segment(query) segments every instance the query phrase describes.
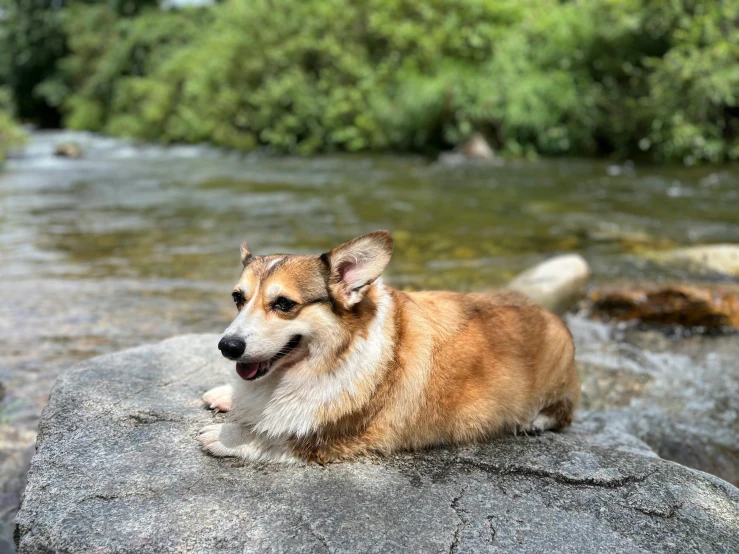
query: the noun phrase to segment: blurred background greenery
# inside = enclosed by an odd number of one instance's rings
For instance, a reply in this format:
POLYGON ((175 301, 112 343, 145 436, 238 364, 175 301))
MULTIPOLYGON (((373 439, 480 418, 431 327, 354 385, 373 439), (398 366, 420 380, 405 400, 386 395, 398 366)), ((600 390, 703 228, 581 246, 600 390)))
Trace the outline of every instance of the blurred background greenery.
POLYGON ((306 154, 330 151, 406 151, 430 153, 456 146, 474 131, 481 131, 496 150, 509 156, 553 155, 604 156, 686 164, 739 160, 739 2, 735 0, 465 0, 228 0, 204 6, 163 7, 155 0, 0 0, 0 152, 20 139, 11 118, 45 127, 62 126, 169 143, 209 142, 238 149, 265 147, 278 152, 306 154))

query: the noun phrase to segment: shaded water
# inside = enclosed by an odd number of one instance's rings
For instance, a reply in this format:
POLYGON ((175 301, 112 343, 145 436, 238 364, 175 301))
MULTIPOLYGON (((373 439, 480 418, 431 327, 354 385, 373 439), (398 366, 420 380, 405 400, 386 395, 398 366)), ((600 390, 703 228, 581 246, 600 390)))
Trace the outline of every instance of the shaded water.
POLYGON ((342 156, 311 159, 266 157, 224 152, 204 147, 161 148, 75 133, 38 133, 20 158, 10 160, 0 174, 0 377, 7 391, 2 407, 3 440, 29 445, 52 382, 62 367, 91 356, 187 332, 212 332, 224 329, 233 313, 229 288, 238 274, 238 244, 246 237, 255 252, 322 252, 356 235, 379 228, 392 230, 397 244, 387 279, 397 287, 475 290, 503 284, 517 272, 547 256, 565 252, 580 252, 591 264, 596 282, 622 278, 655 280, 680 278, 643 260, 639 254, 650 249, 709 242, 739 242, 739 168, 634 168, 601 162, 570 160, 448 166, 418 158, 379 156, 342 156), (72 161, 51 156, 55 144, 69 139, 81 143, 86 158, 72 161))

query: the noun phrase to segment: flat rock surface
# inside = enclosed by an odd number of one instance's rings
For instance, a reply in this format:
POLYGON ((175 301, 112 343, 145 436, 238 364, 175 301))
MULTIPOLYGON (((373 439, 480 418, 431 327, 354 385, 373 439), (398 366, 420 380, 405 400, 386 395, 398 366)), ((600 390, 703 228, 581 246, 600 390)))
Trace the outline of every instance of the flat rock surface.
POLYGON ((65 373, 56 384, 39 428, 38 450, 32 464, 16 534, 20 552, 540 552, 739 552, 739 490, 718 478, 659 458, 644 442, 610 422, 607 414, 587 411, 569 432, 502 438, 483 445, 317 467, 261 466, 203 455, 193 436, 215 417, 197 400, 206 389, 222 383, 233 368, 216 356, 217 335, 182 336, 160 343, 90 360, 65 373))

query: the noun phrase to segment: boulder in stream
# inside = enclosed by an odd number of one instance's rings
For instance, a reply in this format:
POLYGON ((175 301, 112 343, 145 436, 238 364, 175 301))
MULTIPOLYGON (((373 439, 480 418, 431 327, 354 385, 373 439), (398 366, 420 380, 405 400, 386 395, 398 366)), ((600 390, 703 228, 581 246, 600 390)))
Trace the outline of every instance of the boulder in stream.
POLYGON ((621 321, 637 319, 645 323, 665 325, 681 325, 687 327, 702 327, 715 330, 730 327, 739 327, 739 288, 726 286, 703 287, 683 285, 664 285, 660 286, 607 288, 594 291, 590 295, 594 312, 599 316, 621 321))
POLYGON ((82 157, 83 153, 82 149, 78 143, 72 142, 64 142, 56 145, 54 151, 54 155, 60 157, 65 157, 69 158, 78 159, 82 157))
POLYGON ((575 301, 583 294, 590 275, 590 269, 585 259, 576 254, 568 254, 549 259, 525 271, 512 280, 508 288, 525 294, 535 303, 556 313, 562 313, 572 306, 575 301))
POLYGON ((461 164, 468 161, 491 161, 496 159, 494 151, 481 133, 475 132, 466 140, 458 145, 451 151, 442 153, 439 158, 440 162, 451 165, 461 164))
POLYGON ((705 275, 719 275, 739 278, 739 244, 714 244, 689 247, 653 253, 648 256, 654 262, 663 265, 685 269, 693 273, 705 275))

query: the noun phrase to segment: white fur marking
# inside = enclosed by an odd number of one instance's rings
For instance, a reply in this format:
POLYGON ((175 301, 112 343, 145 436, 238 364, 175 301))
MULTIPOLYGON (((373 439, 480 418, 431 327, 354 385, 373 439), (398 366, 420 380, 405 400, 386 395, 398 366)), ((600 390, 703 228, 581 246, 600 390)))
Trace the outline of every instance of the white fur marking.
POLYGON ((379 295, 377 311, 366 338, 358 337, 351 346, 348 354, 331 373, 320 375, 311 375, 312 368, 309 359, 282 375, 270 374, 255 382, 238 382, 235 393, 234 420, 252 425, 255 431, 268 437, 306 436, 318 429, 317 413, 323 406, 339 401, 345 392, 352 396, 356 394, 358 383, 375 378, 375 372, 383 357, 383 348, 386 344, 383 330, 392 305, 392 298, 385 290, 380 279, 375 282, 379 295))
POLYGON ((279 294, 282 288, 280 283, 273 283, 266 289, 265 294, 266 298, 272 300, 279 296, 279 294))
POLYGON ((268 270, 275 266, 277 263, 284 259, 284 257, 279 257, 270 261, 266 268, 268 270))
POLYGON ((539 413, 531 424, 528 430, 535 431, 543 431, 555 428, 556 426, 556 421, 553 417, 539 413))

